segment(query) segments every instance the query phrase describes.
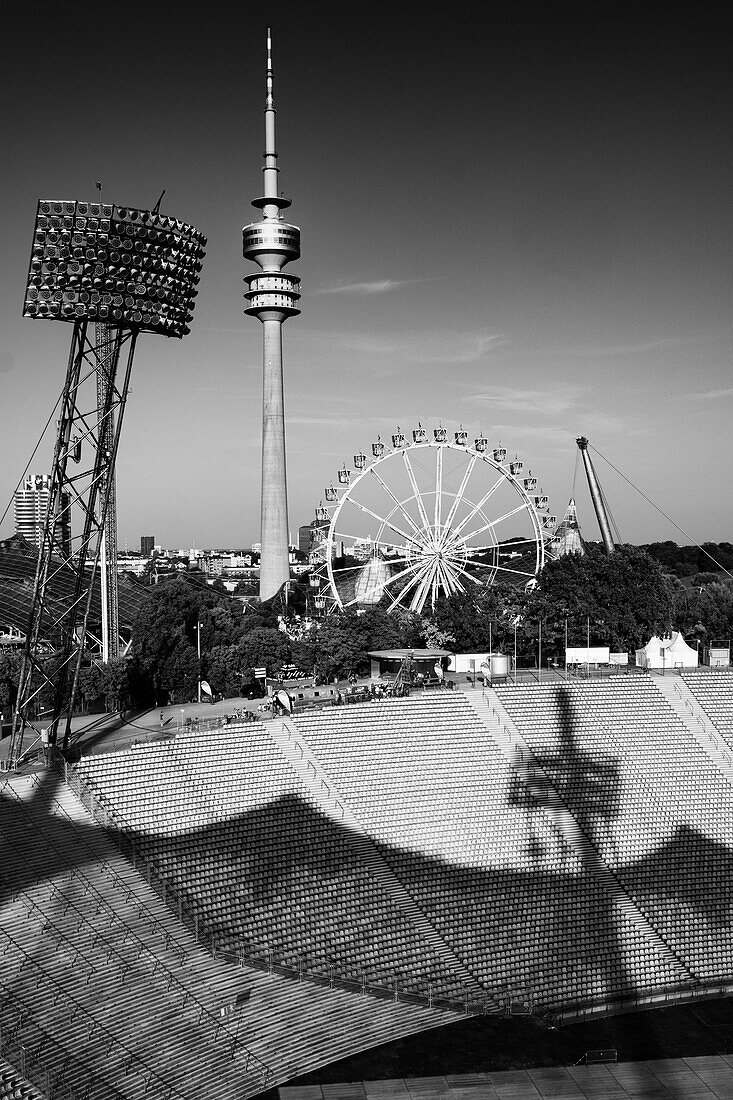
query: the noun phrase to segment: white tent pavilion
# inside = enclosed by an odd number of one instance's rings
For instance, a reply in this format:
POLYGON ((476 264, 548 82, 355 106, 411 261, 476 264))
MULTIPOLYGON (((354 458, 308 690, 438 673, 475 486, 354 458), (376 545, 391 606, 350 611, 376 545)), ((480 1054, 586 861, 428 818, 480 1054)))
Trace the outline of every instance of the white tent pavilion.
POLYGON ((698 667, 699 661, 697 650, 687 645, 681 633, 673 630, 672 634, 660 638, 654 635, 643 648, 636 650, 636 665, 640 668, 670 670, 677 668, 693 668, 698 667))

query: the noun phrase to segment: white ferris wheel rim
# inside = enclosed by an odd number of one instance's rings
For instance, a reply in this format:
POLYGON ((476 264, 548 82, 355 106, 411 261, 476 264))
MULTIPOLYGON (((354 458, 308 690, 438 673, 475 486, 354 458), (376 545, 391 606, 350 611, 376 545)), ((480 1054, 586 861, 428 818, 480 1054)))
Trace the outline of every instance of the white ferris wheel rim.
POLYGON ((420 612, 429 598, 434 605, 437 591, 449 593, 464 590, 463 579, 478 584, 482 583, 466 566, 482 571, 482 577, 492 583, 498 572, 523 576, 529 582, 536 578, 545 561, 545 534, 538 509, 521 480, 491 454, 463 444, 427 440, 393 448, 385 445, 384 452, 368 461, 341 494, 331 517, 325 542, 326 570, 330 591, 327 595, 341 609, 359 604, 359 599, 343 600, 333 571, 333 554, 337 541, 351 536, 339 531, 339 523, 345 504, 350 503, 370 516, 379 524, 378 539, 371 541, 377 547, 408 553, 406 557, 385 559, 388 563, 408 566, 390 577, 384 587, 404 577, 409 578, 390 605, 389 611, 413 590, 409 608, 420 612), (508 517, 525 513, 531 521, 532 537, 524 541, 535 546, 535 571, 515 570, 492 563, 472 561, 461 533, 470 519, 480 515, 485 524, 467 537, 486 532, 494 539, 490 547, 473 547, 474 552, 499 547, 493 528, 508 517), (369 476, 375 476, 394 506, 387 516, 380 516, 354 499, 359 485, 369 476), (400 501, 377 472, 379 466, 402 458, 413 489, 412 495, 400 501), (436 483, 432 490, 419 491, 408 455, 420 452, 436 451, 436 483), (455 493, 444 490, 442 483, 442 455, 446 452, 455 452, 466 460, 466 471, 460 487, 455 493), (492 487, 477 504, 466 497, 467 482, 479 462, 499 475, 492 487), (492 521, 486 520, 483 508, 492 495, 503 486, 508 486, 521 502, 518 507, 492 521), (454 529, 451 525, 463 500, 470 509, 454 529), (417 505, 422 527, 405 511, 405 505, 413 502, 417 505), (428 516, 423 497, 432 493, 433 522, 428 516), (386 528, 401 536, 402 542, 381 538, 386 528), (399 509, 406 524, 398 528, 390 520, 399 509), (444 524, 442 510, 444 496, 451 501, 444 524), (419 548, 409 555, 409 543, 419 548))

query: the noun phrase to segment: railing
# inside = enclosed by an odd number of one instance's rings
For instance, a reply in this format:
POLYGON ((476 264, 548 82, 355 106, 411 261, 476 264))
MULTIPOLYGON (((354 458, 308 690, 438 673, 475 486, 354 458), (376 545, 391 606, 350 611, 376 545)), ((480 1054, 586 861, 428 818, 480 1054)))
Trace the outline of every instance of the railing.
POLYGON ((552 1026, 558 1026, 564 1022, 575 1021, 603 1017, 637 1011, 646 1007, 684 1004, 699 1000, 714 999, 731 996, 733 992, 733 983, 703 983, 698 981, 687 984, 652 987, 639 987, 631 995, 607 998, 599 998, 586 1002, 579 1002, 567 1006, 543 1007, 537 1006, 536 1015, 541 1016, 552 1026))
MULTIPOLYGON (((733 766, 733 758, 719 742, 716 736, 709 727, 704 708, 693 692, 693 699, 700 713, 695 713, 695 709, 689 699, 684 695, 678 683, 674 683, 674 690, 684 704, 690 718, 694 718, 703 733, 707 735, 708 739, 719 752, 722 758, 728 767, 733 766)), ((714 722, 709 723, 719 734, 714 722)), ((688 684, 688 691, 691 690, 688 684)))
MULTIPOLYGON (((69 766, 57 750, 51 750, 52 763, 97 822, 110 833, 124 856, 124 842, 129 846, 133 866, 144 875, 148 884, 178 917, 179 921, 191 930, 198 941, 216 957, 214 938, 206 933, 195 910, 187 905, 155 870, 151 862, 144 859, 132 839, 111 816, 107 808, 101 814, 94 790, 74 770, 70 771, 74 782, 69 779, 69 766)), ((242 1040, 228 1034, 222 1024, 166 966, 166 978, 169 988, 175 986, 183 999, 183 1003, 194 1002, 199 1012, 199 1024, 206 1018, 214 1029, 214 1038, 218 1039, 222 1030, 231 1041, 231 1056, 245 1055, 245 1071, 252 1067, 260 1073, 263 1085, 267 1086, 271 1076, 270 1068, 248 1049, 242 1040)), ((112 912, 112 908, 86 876, 76 867, 74 874, 81 877, 87 887, 95 896, 98 904, 112 912)), ((170 932, 155 918, 150 915, 149 922, 153 930, 164 938, 166 946, 170 946, 170 932)), ((115 877, 115 885, 125 886, 113 868, 95 853, 95 858, 115 877)), ((150 948, 137 938, 143 950, 152 953, 150 948)), ((154 954, 156 965, 161 965, 159 958, 154 954)))
MULTIPOLYGON (((89 1039, 98 1034, 103 1040, 107 1058, 114 1047, 124 1051, 127 1068, 126 1073, 133 1069, 145 1084, 147 1091, 154 1078, 159 1089, 159 1094, 170 1100, 177 1096, 181 1100, 190 1100, 152 1069, 85 1009, 83 1005, 37 963, 3 928, 0 933, 23 958, 21 969, 27 968, 37 978, 32 987, 34 996, 43 998, 43 982, 51 987, 54 1007, 58 1006, 61 997, 69 1004, 71 1022, 78 1018, 85 1021, 89 1039)), ((103 1096, 119 1096, 117 1092, 95 1074, 84 1070, 86 1081, 83 1091, 83 1097, 88 1097, 92 1089, 99 1085, 103 1096)), ((16 997, 26 1014, 26 1022, 30 1015, 30 1008, 16 997)), ((68 1068, 69 1057, 64 1068, 68 1068)))
MULTIPOLYGON (((0 1013, 14 1012, 18 1015, 14 1026, 0 1019, 0 1054, 18 1076, 31 1084, 41 1092, 46 1100, 83 1100, 89 1093, 95 1082, 90 1073, 87 1077, 83 1095, 61 1080, 70 1057, 56 1041, 52 1041, 47 1034, 32 1021, 32 1012, 19 998, 5 988, 0 988, 0 1013), (59 1069, 51 1069, 46 1052, 52 1048, 62 1063, 59 1069), (28 1029, 29 1023, 33 1033, 32 1043, 19 1037, 20 1032, 28 1029)), ((112 1096, 108 1088, 105 1095, 112 1096)))

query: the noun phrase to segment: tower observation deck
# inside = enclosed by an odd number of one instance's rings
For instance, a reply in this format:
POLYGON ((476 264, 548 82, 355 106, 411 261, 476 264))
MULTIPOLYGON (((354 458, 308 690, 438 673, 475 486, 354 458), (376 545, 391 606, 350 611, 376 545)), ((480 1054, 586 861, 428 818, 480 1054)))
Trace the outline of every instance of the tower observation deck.
POLYGON ((260 599, 266 600, 274 596, 289 579, 289 555, 282 352, 282 324, 289 317, 299 314, 300 278, 283 271, 284 266, 300 257, 300 229, 283 220, 282 211, 291 205, 278 191, 277 154, 275 148, 275 117, 271 41, 268 28, 265 119, 264 187, 262 196, 252 200, 252 205, 262 212, 261 219, 243 228, 243 256, 260 266, 260 271, 245 276, 245 313, 259 318, 263 325, 263 413, 262 442, 260 599))

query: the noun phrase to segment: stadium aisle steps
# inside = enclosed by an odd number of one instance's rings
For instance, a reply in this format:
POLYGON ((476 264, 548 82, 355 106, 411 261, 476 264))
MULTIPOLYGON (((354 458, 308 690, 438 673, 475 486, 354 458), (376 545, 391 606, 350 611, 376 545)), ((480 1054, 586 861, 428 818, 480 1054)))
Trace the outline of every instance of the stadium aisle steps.
MULTIPOLYGON (((659 691, 703 752, 707 754, 721 773, 733 784, 733 736, 729 736, 720 712, 725 710, 725 705, 721 705, 718 685, 702 684, 698 686, 696 681, 711 676, 715 679, 716 673, 693 674, 678 676, 657 676, 653 681, 654 687, 659 691)), ((729 680, 721 685, 733 691, 733 674, 728 674, 729 680)), ((733 714, 733 702, 730 709, 733 714)))
MULTIPOLYGON (((473 997, 483 998, 484 991, 473 975, 465 968, 437 933, 413 898, 386 862, 331 778, 324 770, 305 744, 299 742, 297 732, 291 724, 281 719, 273 719, 266 728, 276 744, 304 783, 310 787, 326 813, 333 814, 349 831, 349 842, 363 863, 371 872, 384 890, 404 912, 407 919, 412 922, 443 964, 447 973, 455 980, 456 990, 473 997)), ((503 1006, 494 1002, 493 1010, 498 1010, 503 1006)))
POLYGON ((712 669, 683 672, 679 678, 681 682, 680 687, 685 686, 699 707, 725 741, 729 750, 733 751, 733 669, 712 669))
MULTIPOLYGON (((548 784, 544 791, 547 806, 568 842, 581 857, 583 866, 592 873, 611 897, 616 908, 624 914, 625 919, 635 926, 641 935, 647 938, 650 952, 656 952, 664 958, 679 982, 694 981, 694 975, 672 951, 667 943, 633 901, 572 814, 571 808, 561 797, 548 776, 548 784)), ((519 728, 497 693, 488 687, 482 697, 473 692, 468 698, 471 704, 493 734, 506 753, 515 753, 519 747, 531 763, 535 763, 533 755, 519 728)))
POLYGON ((92 785, 98 802, 133 829, 145 856, 198 913, 222 950, 270 951, 276 962, 298 969, 303 957, 312 969, 327 978, 333 965, 336 977, 393 990, 396 974, 406 992, 465 1001, 465 981, 459 981, 434 948, 447 955, 442 941, 426 942, 427 925, 418 927, 362 860, 339 821, 322 813, 321 804, 280 751, 262 723, 243 723, 208 732, 205 740, 184 733, 164 746, 139 746, 129 754, 97 755, 84 759, 74 772, 92 785), (206 800, 192 796, 188 775, 206 788, 206 800), (189 804, 197 805, 195 825, 189 804), (161 764, 171 759, 171 774, 161 764))
POLYGON ((659 691, 654 677, 638 677, 563 683, 502 686, 496 690, 535 755, 562 786, 562 797, 636 906, 702 986, 728 981, 733 972, 733 938, 730 931, 733 914, 733 791, 728 780, 659 691))
MULTIPOLYGON (((293 721, 350 805, 358 806, 360 819, 393 869, 453 951, 486 986, 506 999, 509 990, 552 1004, 586 1001, 631 992, 609 910, 609 897, 549 815, 530 813, 516 791, 517 775, 462 694, 442 695, 359 705, 295 717, 293 721)), ((630 920, 624 930, 640 960, 648 945, 630 920)))

